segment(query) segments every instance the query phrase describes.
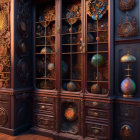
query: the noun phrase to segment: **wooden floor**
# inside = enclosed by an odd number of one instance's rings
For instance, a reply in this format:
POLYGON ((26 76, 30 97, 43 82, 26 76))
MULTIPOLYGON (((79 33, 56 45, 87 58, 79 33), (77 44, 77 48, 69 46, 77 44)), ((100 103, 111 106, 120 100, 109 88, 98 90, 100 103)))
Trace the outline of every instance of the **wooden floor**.
POLYGON ((22 134, 18 136, 11 136, 1 133, 0 134, 0 140, 54 140, 51 138, 46 137, 33 134, 27 134, 29 133, 25 134, 22 134))

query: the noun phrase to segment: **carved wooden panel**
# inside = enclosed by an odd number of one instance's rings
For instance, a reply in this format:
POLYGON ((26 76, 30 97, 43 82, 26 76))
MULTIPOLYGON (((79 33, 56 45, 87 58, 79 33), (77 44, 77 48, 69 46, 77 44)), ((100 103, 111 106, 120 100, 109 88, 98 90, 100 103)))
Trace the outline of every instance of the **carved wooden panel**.
POLYGON ((55 125, 54 117, 45 115, 38 114, 34 114, 34 124, 38 127, 50 130, 54 130, 55 126, 54 123, 55 125))
POLYGON ((0 126, 5 126, 6 122, 7 124, 8 119, 8 115, 6 110, 2 107, 0 107, 0 126))
POLYGON ((108 118, 109 112, 107 111, 100 110, 88 108, 86 110, 86 116, 92 118, 93 121, 95 117, 97 119, 108 120, 108 118))
POLYGON ((11 57, 10 57, 11 55, 10 46, 11 48, 10 43, 11 39, 10 38, 10 28, 9 23, 10 23, 9 19, 10 15, 10 5, 9 0, 1 0, 0 3, 0 88, 9 88, 10 86, 10 81, 11 65, 11 57))
POLYGON ((107 103, 95 101, 86 101, 85 104, 86 106, 91 107, 105 109, 109 109, 110 107, 111 106, 107 103))
POLYGON ((86 125, 86 134, 87 136, 95 138, 100 140, 101 139, 107 139, 108 137, 108 132, 107 134, 108 130, 108 126, 107 125, 94 123, 92 124, 93 123, 89 123, 87 124, 86 125))

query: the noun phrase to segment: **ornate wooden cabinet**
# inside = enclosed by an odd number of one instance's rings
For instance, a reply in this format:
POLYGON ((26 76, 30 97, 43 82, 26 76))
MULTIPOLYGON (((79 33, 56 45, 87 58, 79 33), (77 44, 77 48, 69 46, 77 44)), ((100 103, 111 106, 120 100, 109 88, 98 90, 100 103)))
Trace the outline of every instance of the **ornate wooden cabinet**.
POLYGON ((61 0, 53 0, 49 1, 34 1, 34 53, 35 63, 34 86, 35 88, 33 98, 33 124, 32 131, 41 134, 51 136, 56 139, 98 139, 107 140, 111 139, 113 133, 112 129, 113 125, 112 121, 113 117, 112 109, 113 109, 112 99, 113 81, 112 74, 113 76, 113 67, 111 67, 113 63, 113 21, 113 12, 111 14, 113 2, 109 0, 102 1, 82 0, 71 1, 61 0))
POLYGON ((0 3, 0 131, 11 135, 15 135, 29 128, 32 132, 51 137, 57 140, 139 140, 140 121, 139 120, 140 113, 139 86, 139 47, 140 41, 139 26, 140 21, 139 16, 140 2, 137 0, 119 0, 117 1, 109 0, 35 0, 1 0, 0 3))

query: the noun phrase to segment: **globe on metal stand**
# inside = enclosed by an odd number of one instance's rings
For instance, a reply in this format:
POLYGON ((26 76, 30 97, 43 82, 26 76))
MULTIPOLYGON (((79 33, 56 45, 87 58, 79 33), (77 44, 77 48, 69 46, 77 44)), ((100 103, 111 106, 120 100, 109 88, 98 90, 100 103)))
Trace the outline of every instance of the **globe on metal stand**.
POLYGON ((123 63, 127 63, 128 67, 125 69, 127 72, 126 78, 121 82, 121 90, 123 94, 123 97, 126 98, 132 98, 136 89, 136 85, 134 81, 133 81, 131 77, 130 72, 132 69, 130 68, 130 64, 133 63, 137 62, 136 61, 136 57, 132 55, 130 55, 129 51, 127 54, 121 57, 121 61, 119 62, 123 63))

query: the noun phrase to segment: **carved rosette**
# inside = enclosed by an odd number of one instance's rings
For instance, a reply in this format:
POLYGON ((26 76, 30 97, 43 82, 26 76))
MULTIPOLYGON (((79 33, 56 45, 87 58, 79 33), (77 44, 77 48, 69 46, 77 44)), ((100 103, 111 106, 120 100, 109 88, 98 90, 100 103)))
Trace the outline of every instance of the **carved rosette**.
POLYGON ((3 126, 7 123, 8 119, 7 111, 3 108, 0 108, 0 126, 3 126))

